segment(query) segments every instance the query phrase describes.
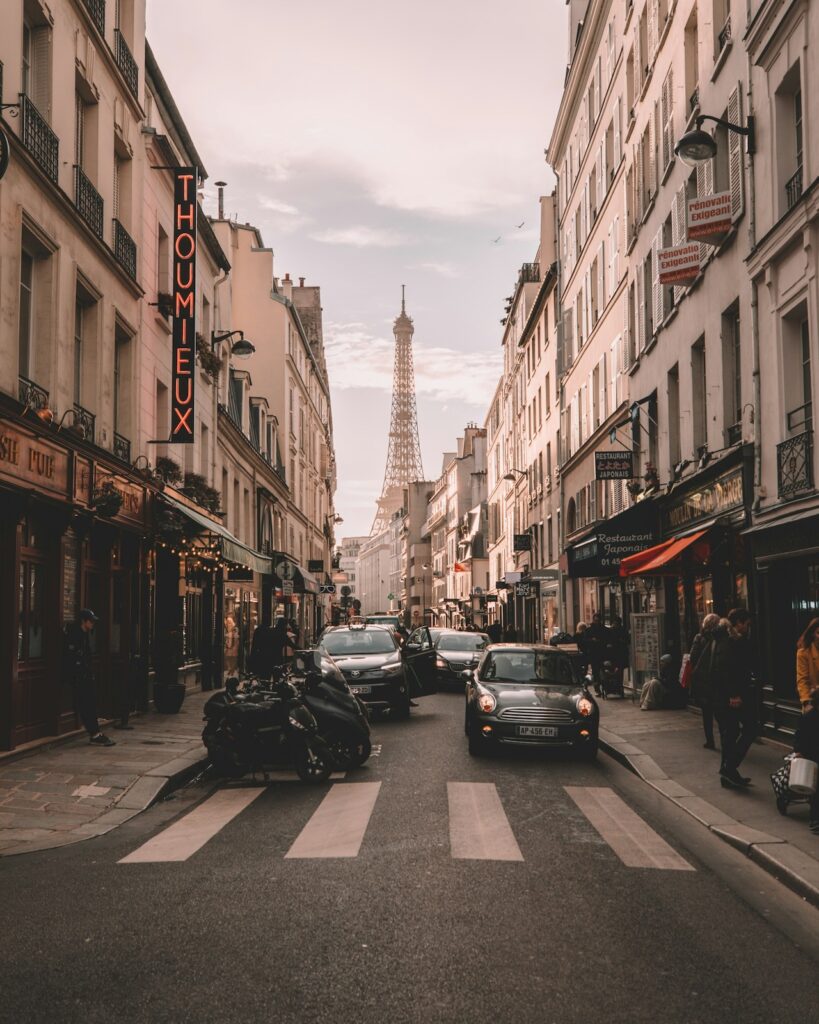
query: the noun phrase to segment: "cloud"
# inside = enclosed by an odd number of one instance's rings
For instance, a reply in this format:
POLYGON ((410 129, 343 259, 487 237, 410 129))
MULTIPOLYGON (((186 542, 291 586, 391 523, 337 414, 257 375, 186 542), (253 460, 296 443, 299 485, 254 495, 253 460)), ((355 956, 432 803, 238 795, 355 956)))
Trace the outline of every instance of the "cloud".
POLYGON ((259 205, 264 209, 284 215, 298 215, 299 211, 295 206, 272 197, 260 196, 258 198, 259 205))
POLYGON ((394 231, 363 226, 352 226, 347 228, 329 229, 310 235, 313 240, 327 244, 336 245, 346 245, 361 248, 375 247, 380 248, 390 248, 400 246, 408 243, 409 239, 404 235, 394 231))
POLYGON ((450 263, 442 262, 427 262, 418 264, 410 269, 416 269, 427 270, 443 277, 455 279, 461 276, 459 271, 450 263))
MULTIPOLYGON (((501 369, 501 353, 480 351, 466 352, 443 346, 432 346, 414 341, 413 348, 416 389, 417 396, 443 402, 453 402, 485 408, 494 392, 501 369)), ((360 324, 339 324, 330 322, 325 325, 325 343, 331 388, 335 391, 367 389, 391 393, 393 384, 394 341, 371 333, 360 324)))

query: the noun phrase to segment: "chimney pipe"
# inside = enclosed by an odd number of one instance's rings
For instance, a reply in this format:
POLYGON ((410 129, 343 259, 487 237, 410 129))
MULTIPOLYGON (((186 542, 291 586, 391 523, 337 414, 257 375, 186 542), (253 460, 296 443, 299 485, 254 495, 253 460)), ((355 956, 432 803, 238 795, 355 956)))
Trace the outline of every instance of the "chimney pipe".
POLYGON ((303 288, 305 285, 305 277, 300 277, 299 280, 299 287, 303 288))
POLYGON ((285 283, 291 283, 291 279, 288 271, 285 275, 284 280, 285 283))
POLYGON ((216 185, 218 192, 218 220, 224 220, 224 190, 227 183, 223 181, 216 181, 216 185))

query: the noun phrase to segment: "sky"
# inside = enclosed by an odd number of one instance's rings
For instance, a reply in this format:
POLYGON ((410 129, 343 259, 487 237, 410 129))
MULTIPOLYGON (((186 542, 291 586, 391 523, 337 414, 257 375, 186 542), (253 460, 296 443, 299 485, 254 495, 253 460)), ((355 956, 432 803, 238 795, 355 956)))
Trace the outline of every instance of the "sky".
POLYGON ((258 226, 274 254, 275 273, 321 286, 338 474, 338 537, 369 534, 385 471, 393 363, 392 323, 400 311, 401 285, 407 287, 407 311, 415 322, 414 351, 420 441, 425 476, 438 478, 443 458, 470 421, 482 425, 501 370, 501 317, 521 264, 533 260, 537 248, 538 196, 551 192, 555 182, 543 156, 560 96, 566 61, 566 10, 563 0, 315 0, 303 4, 273 0, 148 0, 148 39, 210 176, 205 189, 205 209, 215 213, 215 180, 226 180, 225 213, 258 226))

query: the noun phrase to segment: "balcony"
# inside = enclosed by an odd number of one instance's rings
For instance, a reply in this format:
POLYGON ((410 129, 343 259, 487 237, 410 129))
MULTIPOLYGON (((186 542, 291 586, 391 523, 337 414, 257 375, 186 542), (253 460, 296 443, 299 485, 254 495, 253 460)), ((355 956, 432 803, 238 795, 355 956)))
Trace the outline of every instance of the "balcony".
POLYGON ((58 156, 59 142, 58 138, 27 95, 21 92, 20 97, 21 135, 23 144, 46 175, 56 184, 58 179, 58 156))
POLYGON ((128 45, 119 29, 114 30, 115 45, 114 54, 116 62, 134 96, 138 98, 138 84, 139 70, 128 45))
POLYGON ((540 280, 540 270, 539 263, 524 263, 521 267, 519 277, 520 284, 533 283, 538 283, 540 280))
POLYGON ((786 184, 785 188, 787 208, 789 210, 795 205, 802 196, 803 186, 803 169, 800 165, 796 172, 786 184))
POLYGON ((131 444, 130 440, 115 432, 114 434, 113 453, 116 458, 129 464, 131 463, 131 444))
POLYGON ((96 235, 101 239, 103 234, 103 199, 79 166, 75 164, 75 205, 81 217, 96 235))
POLYGON ((722 28, 718 34, 718 53, 722 53, 722 52, 731 40, 731 16, 729 14, 722 28))
POLYGON ((808 431, 779 443, 777 447, 778 493, 780 498, 786 498, 813 487, 813 472, 812 463, 813 459, 812 430, 808 431))
POLYGON ((118 219, 113 219, 113 250, 116 259, 132 278, 136 279, 137 253, 136 244, 118 219))
POLYGON ((73 429, 75 433, 91 443, 95 442, 95 415, 80 405, 76 403, 73 406, 74 416, 72 426, 68 429, 73 429))
POLYGON ((84 4, 91 18, 101 35, 105 35, 105 0, 84 0, 84 4))
POLYGON ((27 408, 35 411, 46 410, 49 406, 49 392, 26 377, 21 375, 18 379, 18 400, 27 408))

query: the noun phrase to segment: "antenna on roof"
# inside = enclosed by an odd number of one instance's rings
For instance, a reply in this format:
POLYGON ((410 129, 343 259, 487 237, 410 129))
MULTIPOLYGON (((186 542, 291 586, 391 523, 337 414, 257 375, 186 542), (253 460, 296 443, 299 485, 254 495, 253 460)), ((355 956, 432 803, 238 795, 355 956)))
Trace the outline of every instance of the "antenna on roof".
POLYGON ((402 314, 405 313, 405 285, 402 284, 402 314))

